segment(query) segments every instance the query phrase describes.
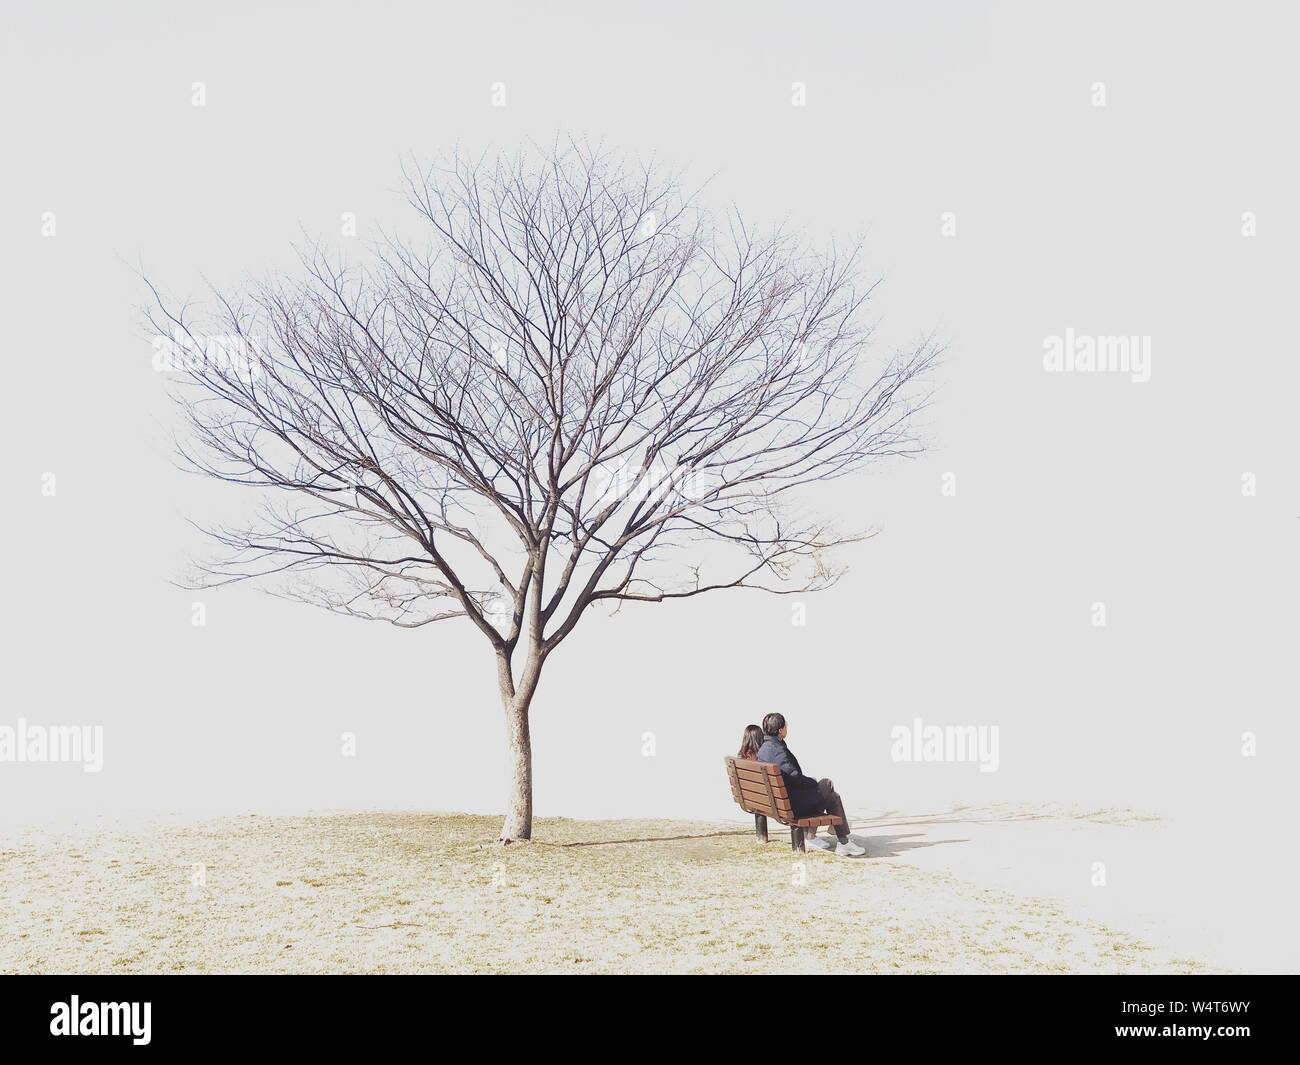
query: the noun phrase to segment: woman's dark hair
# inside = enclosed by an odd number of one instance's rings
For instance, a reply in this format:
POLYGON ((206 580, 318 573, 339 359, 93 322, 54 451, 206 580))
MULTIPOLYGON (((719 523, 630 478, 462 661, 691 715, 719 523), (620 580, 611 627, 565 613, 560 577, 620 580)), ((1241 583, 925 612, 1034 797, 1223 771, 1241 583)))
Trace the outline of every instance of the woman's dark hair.
POLYGON ((764 739, 764 732, 759 726, 751 724, 745 728, 740 748, 737 757, 750 760, 756 760, 758 750, 764 739))
POLYGON ((762 728, 765 735, 778 736, 781 730, 786 727, 786 720, 782 714, 773 712, 766 715, 763 719, 762 728))

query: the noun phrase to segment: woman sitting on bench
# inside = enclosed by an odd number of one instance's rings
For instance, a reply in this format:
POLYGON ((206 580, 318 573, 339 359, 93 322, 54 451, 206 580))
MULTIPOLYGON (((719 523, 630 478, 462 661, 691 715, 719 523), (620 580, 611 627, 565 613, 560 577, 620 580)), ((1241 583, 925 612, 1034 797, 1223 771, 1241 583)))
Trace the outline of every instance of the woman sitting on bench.
POLYGON ((752 724, 745 727, 741 746, 736 757, 744 760, 757 761, 757 756, 764 739, 763 730, 757 725, 752 724))

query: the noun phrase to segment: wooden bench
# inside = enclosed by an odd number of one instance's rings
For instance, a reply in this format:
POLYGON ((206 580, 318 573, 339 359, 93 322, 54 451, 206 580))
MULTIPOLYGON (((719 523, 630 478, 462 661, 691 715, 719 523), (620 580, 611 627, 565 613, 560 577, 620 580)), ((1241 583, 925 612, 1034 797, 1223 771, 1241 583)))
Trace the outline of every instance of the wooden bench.
POLYGON ((728 756, 724 759, 733 797, 744 811, 754 814, 756 837, 764 843, 768 840, 767 818, 771 817, 790 828, 792 850, 805 852, 805 829, 827 826, 835 826, 843 823, 841 817, 826 814, 796 819, 780 769, 776 765, 728 756))

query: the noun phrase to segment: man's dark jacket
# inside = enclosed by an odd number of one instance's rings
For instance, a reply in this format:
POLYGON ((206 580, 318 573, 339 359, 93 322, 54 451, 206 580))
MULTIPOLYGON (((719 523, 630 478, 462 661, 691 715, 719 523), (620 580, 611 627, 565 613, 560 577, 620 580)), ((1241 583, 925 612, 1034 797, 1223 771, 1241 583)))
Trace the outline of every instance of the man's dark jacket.
POLYGON ((820 794, 817 780, 804 775, 796 758, 781 738, 773 735, 767 735, 757 753, 758 762, 778 765, 781 772, 796 817, 811 817, 824 812, 824 804, 820 794))

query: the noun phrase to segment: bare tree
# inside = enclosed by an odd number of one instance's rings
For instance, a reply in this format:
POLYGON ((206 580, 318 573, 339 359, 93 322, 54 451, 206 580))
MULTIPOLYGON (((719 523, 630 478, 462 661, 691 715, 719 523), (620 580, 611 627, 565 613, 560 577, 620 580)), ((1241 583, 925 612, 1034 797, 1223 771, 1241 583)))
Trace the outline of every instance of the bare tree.
POLYGON ((254 522, 209 530, 226 550, 200 568, 203 586, 278 575, 270 590, 350 615, 410 627, 465 617, 490 643, 508 728, 511 776, 502 841, 531 838, 532 790, 529 712, 545 663, 593 604, 666 601, 728 588, 807 593, 837 580, 831 549, 858 538, 803 512, 797 488, 856 470, 873 459, 919 451, 914 416, 927 400, 923 379, 938 353, 928 338, 864 373, 865 307, 874 287, 857 288, 858 254, 817 253, 787 233, 755 234, 732 212, 717 222, 673 180, 580 144, 488 164, 460 159, 405 170, 410 202, 427 226, 427 245, 385 237, 364 266, 345 266, 316 246, 302 252, 302 277, 251 284, 197 318, 154 289, 147 316, 181 371, 175 396, 192 431, 177 444, 189 465, 220 480, 269 489, 254 522))

